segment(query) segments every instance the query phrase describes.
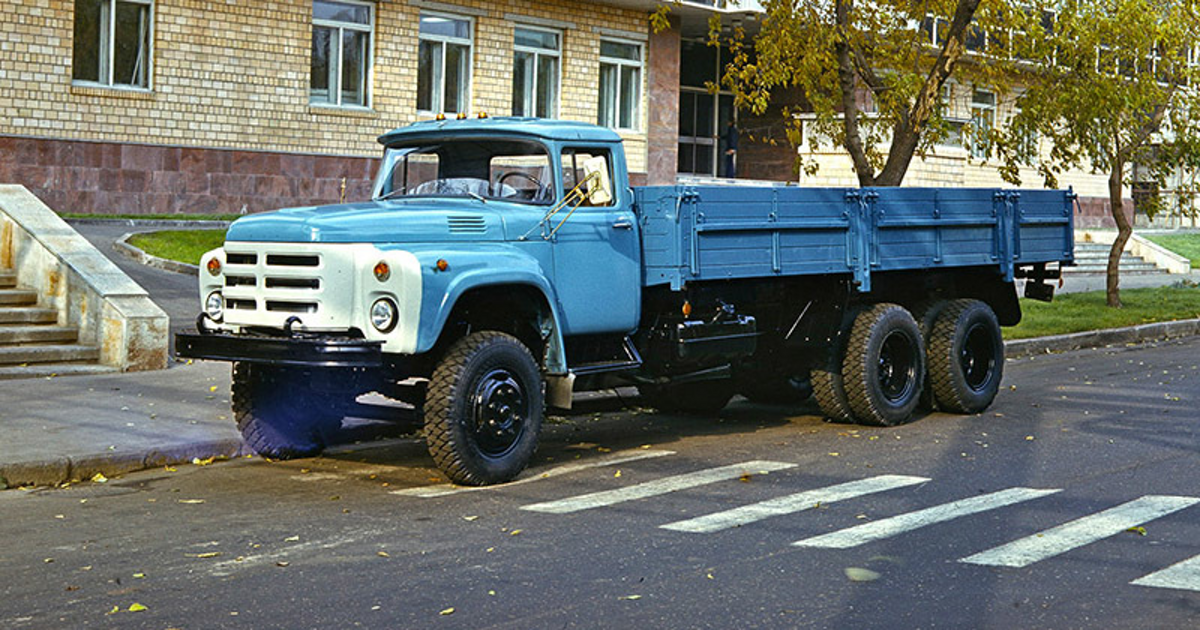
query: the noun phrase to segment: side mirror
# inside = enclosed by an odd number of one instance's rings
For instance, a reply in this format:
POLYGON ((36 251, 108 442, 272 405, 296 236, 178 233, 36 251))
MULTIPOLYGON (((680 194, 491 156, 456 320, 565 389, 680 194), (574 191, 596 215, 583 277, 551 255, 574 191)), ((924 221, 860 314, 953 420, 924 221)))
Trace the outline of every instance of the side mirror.
POLYGON ((608 170, 607 159, 603 156, 595 156, 583 162, 587 192, 587 197, 591 205, 607 205, 613 200, 612 185, 608 170))

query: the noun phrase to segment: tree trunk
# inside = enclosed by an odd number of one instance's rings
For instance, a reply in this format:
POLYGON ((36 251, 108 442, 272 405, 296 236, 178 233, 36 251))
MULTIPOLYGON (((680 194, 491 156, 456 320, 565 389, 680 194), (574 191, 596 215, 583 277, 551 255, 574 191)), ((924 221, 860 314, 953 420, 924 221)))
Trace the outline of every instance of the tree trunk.
POLYGON ((1109 178, 1109 192, 1111 212, 1118 229, 1118 233, 1109 254, 1106 275, 1106 290, 1107 306, 1117 308, 1122 306, 1119 291, 1119 265, 1123 250, 1132 233, 1133 229, 1123 210, 1123 173, 1125 160, 1121 158, 1116 158, 1113 163, 1109 178))

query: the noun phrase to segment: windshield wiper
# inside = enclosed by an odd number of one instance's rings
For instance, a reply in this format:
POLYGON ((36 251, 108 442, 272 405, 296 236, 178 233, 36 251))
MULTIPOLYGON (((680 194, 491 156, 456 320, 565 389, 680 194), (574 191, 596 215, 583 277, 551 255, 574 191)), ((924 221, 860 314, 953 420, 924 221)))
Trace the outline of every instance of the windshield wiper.
POLYGON ((383 195, 377 198, 377 200, 389 200, 395 197, 400 196, 406 195, 407 191, 403 189, 395 189, 390 192, 383 195))
POLYGON ((467 190, 466 194, 478 200, 486 205, 487 201, 484 197, 473 191, 467 190))

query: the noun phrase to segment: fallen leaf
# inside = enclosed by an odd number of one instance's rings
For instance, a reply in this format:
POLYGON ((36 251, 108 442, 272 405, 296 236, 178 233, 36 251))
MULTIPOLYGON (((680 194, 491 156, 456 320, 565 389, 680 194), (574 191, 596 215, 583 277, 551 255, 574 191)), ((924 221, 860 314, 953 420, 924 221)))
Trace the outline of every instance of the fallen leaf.
POLYGON ((477 520, 480 517, 476 515, 471 515, 473 516, 462 516, 463 520, 470 522, 477 520))
POLYGON ((833 457, 837 457, 840 456, 840 453, 836 452, 829 452, 828 455, 833 457))
POLYGON ((192 557, 201 559, 214 558, 220 556, 222 552, 204 552, 206 553, 194 554, 188 554, 192 557))
POLYGON ((622 471, 618 470, 614 473, 614 478, 620 478, 622 473, 620 472, 622 471))
POLYGON ((494 551, 495 549, 494 547, 490 547, 485 550, 488 553, 490 553, 494 551))
POLYGON ((454 607, 450 607, 440 611, 439 615, 444 616, 450 615, 454 613, 455 612, 455 608, 454 607))
POLYGON ((164 468, 165 472, 177 472, 177 468, 170 466, 165 466, 164 468))
POLYGON ((101 473, 97 473, 90 479, 94 482, 99 483, 105 483, 109 480, 101 473))
POLYGON ((743 473, 739 478, 739 482, 747 483, 751 481, 752 477, 753 476, 749 473, 743 473))
POLYGON ((1026 442, 1027 441, 1032 441, 1036 438, 1034 436, 1030 435, 1029 435, 1025 437, 1026 442))
POLYGON ((209 391, 211 392, 215 392, 218 388, 218 386, 214 385, 212 386, 210 386, 209 391))
POLYGON ((1145 528, 1141 526, 1134 526, 1136 527, 1131 527, 1126 530, 1128 532, 1135 533, 1142 536, 1146 536, 1147 532, 1145 528))
POLYGON ((858 582, 874 581, 880 577, 880 574, 874 571, 865 568, 855 567, 847 567, 844 571, 846 575, 851 581, 858 582))
POLYGON ((377 554, 378 556, 386 558, 390 557, 390 556, 387 552, 383 551, 378 551, 377 554))
POLYGON ((519 529, 515 529, 510 532, 510 536, 515 536, 520 534, 523 530, 519 529))
POLYGON ((637 600, 641 599, 641 595, 635 595, 627 595, 618 597, 619 600, 637 600))
POLYGON ((183 500, 179 500, 176 502, 183 504, 202 504, 206 501, 202 499, 185 499, 183 500))
POLYGON ((134 573, 132 577, 133 577, 137 579, 143 579, 146 577, 144 573, 134 573))
POLYGON ((642 445, 638 448, 644 449, 648 449, 652 448, 652 445, 650 444, 646 444, 642 445))
POLYGON ((206 466, 212 464, 215 458, 216 457, 210 457, 205 459, 201 459, 197 457, 194 457, 191 463, 198 466, 206 466))
POLYGON ((597 451, 601 453, 606 453, 611 452, 611 448, 601 447, 597 447, 597 451))
POLYGON ((715 579, 712 573, 707 573, 706 576, 706 578, 711 580, 715 579))
POLYGON ((300 540, 300 536, 296 535, 292 536, 291 536, 284 539, 284 542, 296 542, 300 540))
POLYGON ((139 603, 135 602, 129 606, 128 611, 131 612, 139 612, 146 611, 147 607, 139 603))
POLYGON ((111 615, 120 612, 120 610, 119 606, 114 605, 112 609, 105 614, 107 615, 111 615))
POLYGON ((279 567, 285 567, 289 566, 290 563, 286 561, 279 561, 275 564, 279 567))

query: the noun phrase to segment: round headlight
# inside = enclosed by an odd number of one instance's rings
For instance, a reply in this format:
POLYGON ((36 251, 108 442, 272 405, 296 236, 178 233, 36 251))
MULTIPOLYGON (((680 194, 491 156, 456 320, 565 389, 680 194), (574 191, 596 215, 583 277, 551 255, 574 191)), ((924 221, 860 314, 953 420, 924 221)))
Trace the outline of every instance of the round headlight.
POLYGON ((220 291, 214 291, 207 296, 204 307, 206 314, 215 321, 220 322, 223 317, 223 297, 220 291))
POLYGON ((394 302, 387 298, 381 298, 373 303, 370 312, 370 318, 372 326, 381 332, 386 333, 391 331, 395 326, 397 322, 397 308, 394 302))

